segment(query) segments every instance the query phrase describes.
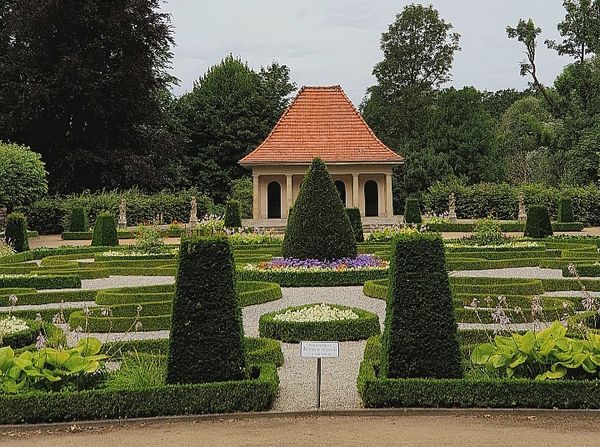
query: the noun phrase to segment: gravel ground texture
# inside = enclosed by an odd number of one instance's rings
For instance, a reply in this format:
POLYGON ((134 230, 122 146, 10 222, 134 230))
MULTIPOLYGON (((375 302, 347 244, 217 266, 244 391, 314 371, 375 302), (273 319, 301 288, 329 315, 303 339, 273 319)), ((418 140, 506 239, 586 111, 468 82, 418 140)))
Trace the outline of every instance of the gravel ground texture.
POLYGON ((490 269, 488 270, 473 270, 455 271, 450 273, 450 276, 461 277, 486 277, 509 278, 523 278, 540 279, 563 278, 561 269, 546 269, 538 267, 522 267, 520 268, 490 269))
POLYGON ((82 280, 82 289, 92 289, 96 290, 113 288, 132 287, 156 285, 174 284, 176 279, 172 276, 109 276, 111 277, 95 279, 82 280))

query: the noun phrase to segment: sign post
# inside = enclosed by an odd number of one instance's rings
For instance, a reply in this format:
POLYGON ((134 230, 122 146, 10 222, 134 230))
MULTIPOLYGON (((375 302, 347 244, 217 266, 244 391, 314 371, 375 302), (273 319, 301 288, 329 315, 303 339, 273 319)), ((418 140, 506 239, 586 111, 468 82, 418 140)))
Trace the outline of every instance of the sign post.
POLYGON ((339 358, 339 342, 302 341, 300 342, 300 354, 302 358, 317 358, 317 380, 316 403, 317 409, 320 409, 321 385, 322 358, 339 358))

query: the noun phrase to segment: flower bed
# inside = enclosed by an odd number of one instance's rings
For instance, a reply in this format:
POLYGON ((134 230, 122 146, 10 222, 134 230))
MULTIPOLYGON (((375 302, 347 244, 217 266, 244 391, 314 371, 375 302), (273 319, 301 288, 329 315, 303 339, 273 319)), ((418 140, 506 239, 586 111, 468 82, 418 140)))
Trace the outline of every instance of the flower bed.
POLYGON ((259 332, 261 337, 272 338, 291 343, 297 343, 303 340, 331 340, 344 341, 365 339, 380 332, 379 318, 376 314, 359 309, 342 306, 322 304, 311 304, 306 306, 291 307, 275 312, 265 314, 260 317, 259 324, 259 332))

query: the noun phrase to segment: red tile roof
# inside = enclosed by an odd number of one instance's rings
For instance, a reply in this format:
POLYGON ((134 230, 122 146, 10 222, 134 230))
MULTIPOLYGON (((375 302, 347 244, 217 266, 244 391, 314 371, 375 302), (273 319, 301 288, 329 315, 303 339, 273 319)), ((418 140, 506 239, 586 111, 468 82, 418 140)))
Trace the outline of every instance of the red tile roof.
POLYGON ((327 163, 402 163, 404 159, 386 146, 379 140, 360 115, 340 86, 328 87, 303 87, 264 142, 253 151, 240 160, 241 165, 270 164, 303 164, 310 163, 314 157, 319 157, 327 163))

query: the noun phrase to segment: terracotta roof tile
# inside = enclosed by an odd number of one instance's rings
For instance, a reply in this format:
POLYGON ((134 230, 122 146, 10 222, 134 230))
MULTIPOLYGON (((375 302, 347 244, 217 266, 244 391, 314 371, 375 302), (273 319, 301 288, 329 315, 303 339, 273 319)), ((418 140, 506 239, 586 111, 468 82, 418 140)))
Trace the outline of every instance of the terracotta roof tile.
POLYGON ((309 163, 315 157, 319 157, 328 163, 402 163, 404 159, 386 146, 379 140, 360 115, 340 86, 330 87, 303 87, 264 142, 239 162, 244 165, 283 163, 309 163))

